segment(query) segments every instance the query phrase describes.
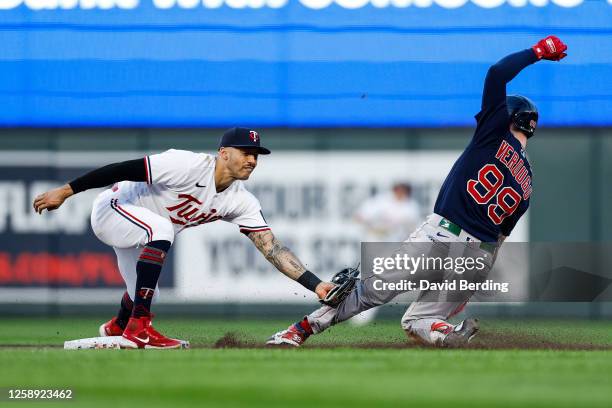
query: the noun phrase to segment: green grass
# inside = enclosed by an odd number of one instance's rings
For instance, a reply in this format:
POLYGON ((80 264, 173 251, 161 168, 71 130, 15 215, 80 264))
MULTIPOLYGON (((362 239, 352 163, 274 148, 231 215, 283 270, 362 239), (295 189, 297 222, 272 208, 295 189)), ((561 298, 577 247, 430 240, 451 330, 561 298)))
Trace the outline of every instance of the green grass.
MULTIPOLYGON (((612 351, 506 350, 438 350, 418 348, 397 349, 323 348, 314 346, 380 343, 403 344, 406 340, 397 322, 382 321, 374 325, 359 327, 341 325, 308 341, 308 347, 290 350, 201 348, 188 350, 156 351, 121 351, 113 350, 67 351, 55 348, 0 348, 0 387, 59 387, 72 388, 76 396, 73 402, 5 403, 9 406, 78 406, 109 407, 113 406, 174 407, 188 406, 229 407, 323 406, 328 407, 439 407, 447 404, 454 407, 608 407, 612 398, 612 351)), ((578 343, 612 346, 612 324, 607 322, 569 321, 516 321, 483 321, 482 341, 509 333, 564 344, 578 343)), ((0 344, 58 345, 69 339, 95 336, 99 320, 93 319, 0 319, 0 344)), ((156 322, 159 329, 174 336, 190 339, 194 345, 211 346, 226 332, 235 332, 245 341, 259 343, 272 333, 288 325, 286 321, 175 320, 159 318, 156 322)))

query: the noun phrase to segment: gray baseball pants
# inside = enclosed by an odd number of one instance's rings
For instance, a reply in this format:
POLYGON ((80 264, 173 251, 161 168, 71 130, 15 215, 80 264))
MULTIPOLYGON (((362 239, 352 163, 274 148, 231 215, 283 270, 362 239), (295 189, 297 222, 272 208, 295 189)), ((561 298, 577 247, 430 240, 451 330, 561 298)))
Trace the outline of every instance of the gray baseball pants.
MULTIPOLYGON (((454 327, 447 320, 461 311, 474 292, 466 291, 454 293, 451 301, 445 292, 430 290, 419 291, 418 299, 410 305, 401 319, 401 326, 409 335, 426 344, 439 344, 454 327)), ((433 213, 405 242, 410 243, 407 247, 412 256, 418 257, 424 254, 428 257, 480 257, 486 260, 486 267, 481 273, 486 276, 495 262, 495 253, 479 248, 480 241, 463 231, 457 236, 440 226, 443 218, 433 213)), ((374 289, 373 283, 377 276, 373 276, 358 281, 355 288, 343 302, 336 309, 325 305, 306 316, 315 334, 319 333, 336 324, 344 321, 366 310, 389 302, 398 295, 398 291, 383 291, 374 289)), ((396 282, 407 277, 407 271, 388 271, 387 280, 396 282)), ((439 274, 440 270, 419 270, 425 276, 439 274)))

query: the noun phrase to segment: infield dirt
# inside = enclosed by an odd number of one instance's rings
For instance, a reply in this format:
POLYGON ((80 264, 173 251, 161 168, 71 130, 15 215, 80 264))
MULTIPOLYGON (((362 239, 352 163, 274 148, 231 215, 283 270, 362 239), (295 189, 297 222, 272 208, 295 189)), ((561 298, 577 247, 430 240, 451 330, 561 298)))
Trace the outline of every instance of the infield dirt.
MULTIPOLYGON (((601 350, 612 350, 612 345, 607 345, 588 343, 566 343, 556 342, 534 335, 499 333, 481 333, 465 349, 488 350, 601 350)), ((421 344, 407 339, 405 343, 365 342, 338 345, 330 344, 316 344, 303 346, 304 348, 317 349, 352 348, 363 349, 401 349, 418 348, 429 349, 434 347, 421 344)), ((244 349, 257 348, 295 348, 292 346, 269 346, 247 338, 241 338, 241 334, 234 332, 227 332, 215 342, 213 348, 240 348, 244 349)), ((193 348, 203 348, 196 344, 193 348)))

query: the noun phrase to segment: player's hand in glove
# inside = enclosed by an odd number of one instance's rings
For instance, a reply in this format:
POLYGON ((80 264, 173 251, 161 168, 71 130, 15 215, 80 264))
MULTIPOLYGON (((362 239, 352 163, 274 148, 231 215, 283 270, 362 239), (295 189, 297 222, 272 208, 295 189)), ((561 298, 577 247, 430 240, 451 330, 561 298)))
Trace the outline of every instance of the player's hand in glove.
POLYGON ((333 276, 332 281, 333 288, 329 291, 325 297, 320 300, 321 303, 332 307, 337 307, 350 293, 354 288, 359 278, 359 270, 356 268, 346 268, 333 276))
POLYGON ((49 191, 39 195, 34 199, 33 206, 34 210, 41 215, 44 209, 51 211, 56 209, 60 207, 67 198, 74 194, 74 193, 70 185, 67 184, 63 186, 49 191))
POLYGON ((564 52, 567 50, 567 46, 557 37, 552 35, 541 40, 536 44, 532 48, 536 55, 538 59, 543 59, 555 61, 559 61, 568 55, 564 52))
POLYGON ((332 283, 328 282, 320 282, 315 289, 315 292, 319 298, 320 299, 324 299, 327 295, 336 285, 332 283))

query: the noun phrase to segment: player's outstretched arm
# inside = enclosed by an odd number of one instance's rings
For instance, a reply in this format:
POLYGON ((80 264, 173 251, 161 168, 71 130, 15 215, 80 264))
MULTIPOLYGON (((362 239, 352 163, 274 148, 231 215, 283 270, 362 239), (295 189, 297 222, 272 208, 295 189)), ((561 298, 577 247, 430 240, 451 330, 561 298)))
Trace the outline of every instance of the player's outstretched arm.
POLYGON ((328 282, 323 282, 311 272, 306 269, 302 263, 292 251, 278 240, 270 230, 265 231, 251 232, 247 235, 257 248, 269 262, 273 264, 280 272, 301 284, 308 289, 316 293, 320 299, 324 299, 327 294, 335 285, 328 282))
POLYGON ((512 80, 524 68, 542 59, 557 61, 563 59, 566 55, 567 46, 561 40, 555 36, 548 36, 540 41, 531 48, 508 55, 489 68, 486 76, 482 100, 482 109, 494 106, 501 102, 505 101, 506 95, 506 84, 512 80))
POLYGON ((66 199, 75 194, 89 189, 96 188, 105 187, 120 181, 147 181, 147 173, 145 160, 141 159, 133 160, 111 164, 92 171, 76 179, 61 187, 46 192, 37 196, 33 203, 33 207, 36 212, 40 214, 46 209, 50 211, 54 210, 60 207, 66 199))
POLYGON ((74 194, 74 192, 69 184, 66 184, 60 187, 46 192, 37 196, 33 203, 33 208, 37 213, 41 214, 44 209, 51 211, 56 209, 60 207, 66 199, 74 194))

